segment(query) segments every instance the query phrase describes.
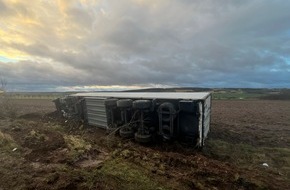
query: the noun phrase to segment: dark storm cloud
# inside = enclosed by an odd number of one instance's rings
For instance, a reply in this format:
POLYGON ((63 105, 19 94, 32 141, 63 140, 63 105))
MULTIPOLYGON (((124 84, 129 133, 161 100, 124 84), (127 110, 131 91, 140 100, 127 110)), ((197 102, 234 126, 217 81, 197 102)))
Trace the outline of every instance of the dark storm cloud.
POLYGON ((12 31, 15 35, 15 40, 8 40, 4 38, 0 41, 4 49, 13 50, 24 53, 27 57, 16 63, 0 63, 0 72, 4 73, 12 83, 33 83, 58 86, 89 85, 139 85, 143 86, 155 84, 162 85, 222 87, 290 87, 290 52, 290 2, 280 0, 267 2, 258 0, 250 1, 232 1, 228 0, 218 1, 209 0, 203 1, 190 1, 186 0, 178 1, 143 1, 139 0, 123 1, 112 0, 108 1, 59 1, 55 3, 47 1, 32 3, 30 7, 20 3, 15 6, 11 6, 8 1, 0 3, 0 9, 19 13, 6 16, 6 24, 10 20, 19 23, 19 27, 9 26, 4 32, 12 31))

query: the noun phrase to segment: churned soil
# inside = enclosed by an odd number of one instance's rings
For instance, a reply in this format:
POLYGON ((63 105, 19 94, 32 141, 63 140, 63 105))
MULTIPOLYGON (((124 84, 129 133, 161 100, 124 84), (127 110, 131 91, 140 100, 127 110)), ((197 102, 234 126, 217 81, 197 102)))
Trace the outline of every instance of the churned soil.
POLYGON ((290 175, 290 101, 242 100, 214 100, 212 104, 212 112, 211 129, 204 150, 195 150, 175 142, 163 142, 147 145, 140 145, 131 140, 122 139, 114 133, 86 125, 80 122, 74 122, 63 118, 55 112, 53 103, 49 100, 13 100, 13 104, 17 110, 17 118, 0 118, 0 189, 152 189, 289 189, 290 185, 289 179, 290 175), (263 167, 264 161, 270 165, 263 167), (274 154, 267 156, 271 150, 274 154))
POLYGON ((209 137, 226 140, 234 142, 250 144, 256 146, 263 146, 272 147, 289 148, 290 140, 290 101, 281 101, 275 100, 271 101, 253 100, 242 101, 232 100, 221 100, 217 101, 213 101, 212 108, 212 118, 211 127, 212 131, 209 137))

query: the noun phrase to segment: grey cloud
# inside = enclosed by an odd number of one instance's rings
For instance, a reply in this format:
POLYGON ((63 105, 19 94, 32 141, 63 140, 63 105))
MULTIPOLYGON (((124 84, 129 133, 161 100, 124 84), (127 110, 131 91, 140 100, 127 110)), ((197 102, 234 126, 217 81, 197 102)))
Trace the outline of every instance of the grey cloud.
MULTIPOLYGON (((1 63, 0 67, 15 84, 20 82, 25 83, 33 82, 38 77, 37 84, 53 85, 57 86, 82 85, 140 85, 153 84, 186 86, 229 87, 261 87, 290 86, 289 74, 290 70, 289 60, 290 46, 290 13, 290 3, 283 1, 233 1, 225 0, 217 2, 212 0, 202 1, 157 1, 141 4, 131 1, 123 2, 112 0, 101 5, 93 4, 86 6, 76 1, 72 1, 67 5, 63 17, 58 13, 52 18, 41 15, 30 15, 44 24, 33 29, 30 34, 28 28, 24 33, 26 38, 33 43, 28 44, 16 43, 6 43, 5 46, 13 48, 31 55, 36 60, 30 61, 21 61, 13 66, 1 63)), ((25 10, 20 10, 24 14, 25 10)))
POLYGON ((2 12, 2 14, 6 12, 7 8, 4 2, 0 1, 0 15, 2 12))

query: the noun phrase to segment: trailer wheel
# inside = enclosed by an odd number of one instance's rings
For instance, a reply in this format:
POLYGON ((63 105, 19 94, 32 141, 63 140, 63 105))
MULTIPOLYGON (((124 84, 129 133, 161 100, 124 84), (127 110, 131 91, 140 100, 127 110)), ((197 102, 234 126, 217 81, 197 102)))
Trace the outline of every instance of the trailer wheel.
POLYGON ((126 127, 122 127, 119 132, 120 136, 123 138, 133 138, 134 136, 134 131, 130 128, 126 127))
POLYGON ((121 99, 117 101, 117 107, 123 108, 127 108, 132 107, 132 102, 134 102, 130 99, 121 99))
POLYGON ((166 122, 169 122, 170 120, 172 116, 174 120, 176 116, 175 113, 176 115, 176 111, 173 104, 169 102, 164 102, 166 103, 162 103, 159 107, 158 110, 159 114, 160 112, 162 116, 162 120, 166 122))
POLYGON ((139 134, 138 132, 136 133, 135 134, 135 140, 140 143, 148 143, 152 141, 152 135, 150 134, 139 134))
POLYGON ((151 106, 151 101, 149 100, 135 100, 133 103, 133 108, 136 109, 144 109, 142 110, 146 109, 149 109, 151 106))
POLYGON ((106 106, 110 106, 111 107, 112 106, 116 106, 117 105, 117 101, 119 100, 115 99, 107 99, 106 98, 105 103, 106 106))

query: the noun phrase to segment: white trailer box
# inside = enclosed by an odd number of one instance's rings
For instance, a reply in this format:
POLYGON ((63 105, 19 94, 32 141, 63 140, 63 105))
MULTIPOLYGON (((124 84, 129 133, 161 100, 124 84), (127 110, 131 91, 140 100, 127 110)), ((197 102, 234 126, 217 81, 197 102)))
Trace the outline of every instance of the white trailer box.
POLYGON ((90 125, 107 129, 118 127, 124 128, 123 133, 120 134, 130 136, 130 133, 135 133, 135 139, 144 142, 156 136, 162 137, 167 140, 171 140, 173 139, 189 143, 198 147, 202 147, 210 129, 211 101, 211 93, 207 92, 95 92, 93 93, 81 93, 73 94, 68 97, 74 99, 76 104, 82 100, 83 104, 82 106, 72 106, 76 109, 82 109, 80 110, 75 110, 76 113, 82 113, 82 116, 86 121, 90 125))

